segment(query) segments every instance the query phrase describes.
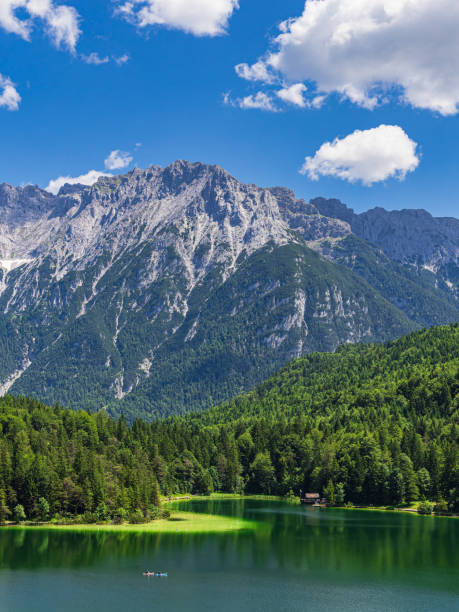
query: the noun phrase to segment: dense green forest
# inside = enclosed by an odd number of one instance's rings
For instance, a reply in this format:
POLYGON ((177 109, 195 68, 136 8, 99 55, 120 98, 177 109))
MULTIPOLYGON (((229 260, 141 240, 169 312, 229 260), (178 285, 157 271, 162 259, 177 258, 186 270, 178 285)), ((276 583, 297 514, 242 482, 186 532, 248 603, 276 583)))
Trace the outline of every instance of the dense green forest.
POLYGON ((8 396, 0 400, 0 518, 4 520, 23 509, 26 517, 84 515, 85 520, 157 517, 160 493, 208 493, 215 491, 280 494, 310 490, 324 492, 332 503, 401 504, 424 498, 439 502, 439 507, 459 511, 459 324, 419 332, 385 345, 345 346, 334 354, 313 354, 293 362, 253 391, 206 412, 147 423, 137 420, 130 426, 123 417, 118 422, 103 412, 93 413, 46 406, 29 398, 8 396))

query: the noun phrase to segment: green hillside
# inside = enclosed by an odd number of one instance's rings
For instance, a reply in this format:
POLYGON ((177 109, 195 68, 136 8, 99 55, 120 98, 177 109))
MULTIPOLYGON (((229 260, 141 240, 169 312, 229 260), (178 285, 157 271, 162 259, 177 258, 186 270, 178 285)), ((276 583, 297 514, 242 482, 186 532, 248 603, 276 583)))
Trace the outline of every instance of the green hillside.
POLYGON ((207 493, 214 491, 284 494, 302 489, 323 491, 336 503, 400 504, 423 498, 437 501, 453 510, 459 510, 459 324, 419 332, 386 345, 346 346, 334 354, 315 354, 294 361, 252 392, 203 413, 146 423, 137 419, 130 428, 123 419, 115 421, 104 412, 93 414, 56 407, 50 408, 33 400, 9 396, 0 400, 0 514, 6 519, 18 504, 24 506, 27 516, 39 516, 45 499, 51 514, 70 515, 86 513, 86 518, 154 514, 160 485, 162 493, 207 493))
POLYGON ((415 413, 417 418, 454 416, 442 412, 441 408, 456 406, 453 401, 459 366, 459 324, 420 331, 387 344, 353 345, 342 346, 334 353, 316 353, 297 359, 252 391, 220 406, 205 412, 199 420, 208 424, 220 423, 261 416, 268 418, 307 416, 316 419, 330 417, 347 419, 352 417, 352 409, 365 411, 358 417, 361 422, 376 423, 373 419, 380 410, 387 414, 409 417, 415 413), (442 400, 441 393, 447 393, 442 400))

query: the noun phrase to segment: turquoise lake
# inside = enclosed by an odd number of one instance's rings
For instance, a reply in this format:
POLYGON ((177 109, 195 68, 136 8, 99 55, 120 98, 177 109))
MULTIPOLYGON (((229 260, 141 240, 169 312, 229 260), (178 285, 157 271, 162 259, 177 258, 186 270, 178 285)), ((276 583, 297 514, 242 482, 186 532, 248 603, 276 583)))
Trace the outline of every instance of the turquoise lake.
POLYGON ((210 535, 103 533, 82 534, 34 529, 0 530, 0 610, 6 612, 93 611, 197 611, 235 612, 298 611, 459 611, 459 520, 417 516, 401 513, 309 509, 280 502, 253 500, 183 502, 177 509, 251 518, 261 524, 257 531, 210 535), (147 578, 140 575, 144 569, 168 571, 168 578, 147 578))

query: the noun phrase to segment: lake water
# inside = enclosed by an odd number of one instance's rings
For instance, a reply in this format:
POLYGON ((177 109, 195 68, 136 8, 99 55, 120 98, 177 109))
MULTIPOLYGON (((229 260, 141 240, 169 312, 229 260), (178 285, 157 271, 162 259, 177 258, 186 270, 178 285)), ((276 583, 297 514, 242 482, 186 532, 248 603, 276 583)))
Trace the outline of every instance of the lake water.
POLYGON ((459 520, 415 516, 399 513, 309 509, 279 502, 235 501, 188 502, 181 504, 180 509, 246 517, 261 522, 257 532, 209 535, 103 533, 81 534, 41 530, 0 530, 0 612, 101 611, 215 612, 320 611, 459 611, 459 520), (169 578, 147 578, 140 575, 144 569, 169 571, 169 578))

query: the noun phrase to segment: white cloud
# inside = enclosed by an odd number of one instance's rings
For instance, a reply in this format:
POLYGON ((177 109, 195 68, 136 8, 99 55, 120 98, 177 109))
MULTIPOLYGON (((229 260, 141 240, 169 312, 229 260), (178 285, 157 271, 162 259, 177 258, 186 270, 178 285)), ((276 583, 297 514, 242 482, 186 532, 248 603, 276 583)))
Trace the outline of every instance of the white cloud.
POLYGON ((88 64, 96 65, 100 65, 108 63, 110 61, 108 56, 102 57, 101 58, 97 52, 93 52, 88 55, 89 56, 83 55, 80 57, 88 64))
POLYGON ((76 45, 81 32, 79 28, 79 16, 75 8, 65 5, 56 5, 50 0, 0 0, 0 27, 10 33, 16 34, 29 42, 34 25, 38 19, 43 21, 47 33, 57 48, 65 47, 74 54, 76 45), (18 16, 17 9, 22 9, 22 14, 18 16), (24 11, 29 16, 24 16, 24 11))
POLYGON ((15 87, 13 83, 9 78, 4 76, 0 74, 0 108, 4 107, 11 111, 15 111, 18 110, 21 101, 21 97, 15 87))
POLYGON ((74 52, 77 44, 80 33, 81 33, 78 26, 79 20, 77 11, 73 7, 65 6, 53 6, 50 2, 50 8, 45 17, 46 21, 48 25, 47 30, 56 47, 66 46, 72 52, 74 52))
POLYGON ((81 58, 84 62, 88 64, 97 66, 107 64, 112 60, 117 66, 122 66, 130 60, 130 56, 126 54, 118 57, 116 56, 101 56, 96 52, 92 52, 88 55, 81 54, 81 58))
POLYGON ((246 63, 242 63, 235 66, 235 71, 239 77, 249 81, 261 81, 267 84, 270 84, 276 81, 276 77, 269 71, 267 66, 264 61, 260 60, 251 66, 246 63))
POLYGON ((306 157, 301 173, 306 174, 313 180, 318 180, 320 176, 332 176, 351 182, 362 181, 366 186, 393 177, 403 181, 407 173, 414 171, 418 166, 420 161, 416 151, 417 143, 410 139, 401 127, 392 125, 381 125, 376 128, 363 131, 358 130, 344 138, 324 143, 313 157, 306 157))
POLYGON ((255 109, 272 112, 277 112, 278 110, 270 96, 261 91, 254 94, 241 98, 232 99, 230 93, 225 93, 223 96, 224 103, 231 106, 243 109, 255 109))
POLYGON ((121 66, 125 64, 130 60, 130 56, 127 54, 123 54, 122 56, 116 57, 114 59, 115 63, 119 66, 121 66))
POLYGON ((61 188, 66 184, 74 185, 79 184, 90 186, 96 183, 99 178, 105 176, 112 176, 111 174, 98 171, 92 170, 87 173, 77 177, 63 176, 56 178, 58 179, 51 180, 45 190, 53 194, 57 194, 61 188))
POLYGON ((125 0, 119 7, 117 12, 130 22, 141 28, 154 25, 160 25, 189 32, 197 36, 214 36, 223 34, 234 11, 239 8, 239 0, 125 0))
POLYGON ((133 158, 130 153, 117 150, 113 150, 105 160, 105 167, 110 170, 114 170, 126 168, 132 162, 133 158))
POLYGON ((321 108, 327 97, 328 96, 322 95, 318 95, 314 97, 310 103, 310 107, 317 109, 321 108))
POLYGON ((268 74, 274 70, 283 79, 290 83, 305 82, 316 85, 318 95, 337 93, 359 105, 371 109, 391 98, 408 103, 414 107, 435 111, 445 115, 455 115, 459 109, 459 73, 456 59, 459 55, 459 2, 455 0, 352 0, 307 0, 302 15, 281 24, 281 32, 266 55, 253 66, 241 69, 241 76, 258 74, 263 82, 263 63, 268 74))
POLYGON ((304 96, 305 91, 306 93, 307 87, 302 83, 299 83, 286 87, 276 92, 276 95, 285 102, 289 103, 302 108, 305 108, 308 104, 304 96))

